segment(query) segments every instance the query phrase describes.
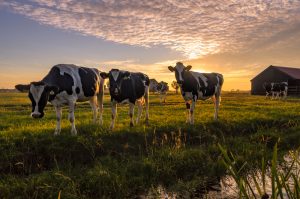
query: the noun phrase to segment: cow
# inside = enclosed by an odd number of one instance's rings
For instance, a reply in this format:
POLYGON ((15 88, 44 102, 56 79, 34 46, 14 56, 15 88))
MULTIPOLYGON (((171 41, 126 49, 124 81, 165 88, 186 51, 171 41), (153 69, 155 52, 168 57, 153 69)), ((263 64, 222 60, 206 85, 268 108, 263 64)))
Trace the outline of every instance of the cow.
POLYGON ((89 101, 90 104, 93 111, 93 120, 96 124, 97 119, 98 105, 100 114, 99 122, 102 124, 103 101, 104 91, 104 79, 101 78, 99 69, 82 67, 71 64, 59 64, 52 67, 48 74, 40 81, 24 85, 19 84, 14 87, 21 92, 27 91, 32 104, 32 109, 31 116, 34 118, 42 118, 44 115, 44 109, 48 101, 55 107, 57 122, 54 134, 57 135, 61 133, 61 125, 62 109, 63 105, 69 105, 69 113, 68 117, 71 124, 71 132, 73 135, 77 135, 77 131, 75 125, 75 115, 74 117, 75 103, 78 102, 89 101))
POLYGON ((272 92, 273 84, 275 83, 269 83, 265 82, 263 85, 263 89, 264 88, 266 92, 266 96, 265 97, 267 98, 271 96, 271 94, 273 98, 273 93, 272 92))
POLYGON ((149 92, 156 93, 157 91, 157 87, 158 83, 156 79, 150 79, 149 82, 150 80, 149 87, 149 92))
POLYGON ((162 81, 160 82, 159 82, 157 86, 157 90, 160 95, 160 100, 161 104, 163 101, 165 104, 167 92, 169 91, 169 87, 167 82, 162 81))
POLYGON ((192 66, 188 65, 189 66, 184 66, 182 62, 177 62, 175 67, 169 65, 168 69, 172 72, 175 72, 176 81, 180 86, 181 93, 184 99, 186 104, 187 114, 187 118, 186 122, 194 125, 194 113, 195 105, 198 99, 205 100, 211 98, 213 99, 215 108, 214 119, 217 120, 221 97, 221 91, 224 80, 223 75, 218 73, 203 73, 191 71, 192 66))
POLYGON ((134 115, 134 107, 136 103, 138 107, 138 113, 136 121, 136 124, 138 124, 140 120, 143 108, 143 104, 145 103, 146 109, 146 125, 149 121, 149 85, 150 81, 148 76, 144 74, 139 72, 135 73, 127 71, 123 71, 118 69, 111 69, 108 73, 102 72, 100 74, 103 79, 109 78, 110 85, 109 90, 111 98, 112 112, 112 120, 110 125, 110 129, 113 130, 117 113, 117 104, 129 103, 130 128, 134 125, 133 117, 134 115))
POLYGON ((263 85, 264 88, 266 92, 266 98, 271 97, 271 99, 279 99, 281 97, 285 99, 287 97, 288 87, 288 83, 286 82, 281 82, 277 83, 273 82, 269 83, 265 82, 263 85), (271 96, 272 94, 272 98, 271 96))

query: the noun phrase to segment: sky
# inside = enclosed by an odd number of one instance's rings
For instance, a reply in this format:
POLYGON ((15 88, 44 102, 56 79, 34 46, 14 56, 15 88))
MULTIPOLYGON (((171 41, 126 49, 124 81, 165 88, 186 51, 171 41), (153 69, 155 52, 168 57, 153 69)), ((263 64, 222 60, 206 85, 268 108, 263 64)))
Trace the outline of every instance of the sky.
POLYGON ((108 71, 112 68, 118 68, 124 70, 144 72, 151 78, 170 83, 176 77, 166 68, 170 65, 174 66, 179 61, 192 66, 192 71, 222 73, 225 79, 223 89, 228 90, 236 89, 243 90, 250 90, 250 80, 269 65, 300 67, 300 0, 191 0, 187 1, 177 0, 87 0, 83 1, 67 0, 0 0, 0 88, 13 88, 15 84, 41 80, 54 65, 64 63, 75 64, 80 66, 95 67, 102 71, 108 71))

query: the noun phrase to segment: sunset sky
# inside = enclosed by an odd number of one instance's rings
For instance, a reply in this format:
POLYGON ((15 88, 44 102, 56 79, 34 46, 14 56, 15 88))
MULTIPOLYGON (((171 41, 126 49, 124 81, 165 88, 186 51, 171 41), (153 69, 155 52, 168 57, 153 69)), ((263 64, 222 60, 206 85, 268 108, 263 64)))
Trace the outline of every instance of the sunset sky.
POLYGON ((87 0, 83 1, 65 0, 0 0, 0 88, 13 88, 15 84, 40 80, 49 70, 51 66, 61 63, 70 63, 83 66, 95 67, 103 71, 108 71, 113 68, 144 72, 153 78, 170 82, 174 79, 174 74, 168 71, 167 66, 174 65, 178 61, 192 65, 194 71, 215 72, 221 73, 225 76, 224 90, 238 89, 243 90, 250 90, 250 79, 269 65, 300 67, 300 0, 294 0, 207 0, 192 0, 188 1, 178 0, 87 0))

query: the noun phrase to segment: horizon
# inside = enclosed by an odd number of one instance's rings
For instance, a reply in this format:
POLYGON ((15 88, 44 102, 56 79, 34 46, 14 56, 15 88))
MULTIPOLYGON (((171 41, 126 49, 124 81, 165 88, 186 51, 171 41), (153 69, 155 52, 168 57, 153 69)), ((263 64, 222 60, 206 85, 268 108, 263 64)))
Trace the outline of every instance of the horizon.
POLYGON ((193 66, 192 70, 200 72, 217 72, 223 74, 225 79, 223 90, 228 91, 235 90, 250 91, 250 80, 270 65, 300 68, 299 54, 300 50, 300 1, 252 2, 243 2, 203 1, 184 2, 173 0, 149 2, 145 0, 126 0, 121 3, 113 0, 89 1, 19 0, 10 1, 0 0, 0 88, 12 89, 17 84, 41 80, 48 72, 52 66, 62 63, 97 68, 103 71, 108 71, 112 68, 118 68, 123 70, 144 72, 151 78, 170 83, 175 79, 175 75, 166 68, 170 65, 174 66, 179 61, 193 66))

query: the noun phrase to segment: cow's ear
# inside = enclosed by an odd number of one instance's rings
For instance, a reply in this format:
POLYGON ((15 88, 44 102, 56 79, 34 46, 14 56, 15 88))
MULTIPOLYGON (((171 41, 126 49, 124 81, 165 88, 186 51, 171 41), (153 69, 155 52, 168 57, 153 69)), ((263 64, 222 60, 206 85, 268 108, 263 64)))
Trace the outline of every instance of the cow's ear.
POLYGON ((193 67, 190 65, 189 65, 185 67, 185 70, 188 71, 193 67))
POLYGON ((58 93, 59 92, 59 88, 56 86, 51 86, 47 85, 45 88, 45 91, 50 93, 50 95, 54 95, 58 93))
POLYGON ((103 79, 105 79, 109 77, 109 73, 103 72, 101 72, 100 75, 103 79))
POLYGON ((172 72, 174 72, 175 71, 174 67, 170 66, 168 66, 168 69, 172 72))
POLYGON ((19 85, 15 85, 15 87, 18 91, 22 92, 29 91, 30 87, 30 84, 25 85, 21 84, 17 84, 19 85))

